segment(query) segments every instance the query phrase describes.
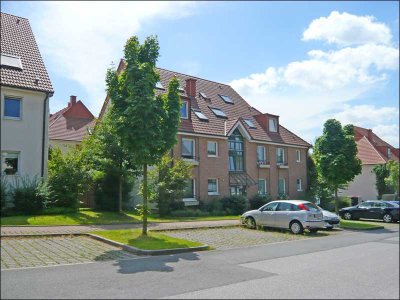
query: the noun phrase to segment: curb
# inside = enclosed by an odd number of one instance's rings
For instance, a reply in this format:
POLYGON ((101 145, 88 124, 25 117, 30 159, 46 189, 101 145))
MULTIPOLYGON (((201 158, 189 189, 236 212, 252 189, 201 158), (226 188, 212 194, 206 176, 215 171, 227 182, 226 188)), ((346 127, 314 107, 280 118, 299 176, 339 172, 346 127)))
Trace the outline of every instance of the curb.
POLYGON ((376 230, 385 229, 385 227, 383 226, 377 226, 379 227, 367 228, 354 228, 338 227, 343 230, 358 231, 363 231, 376 230))

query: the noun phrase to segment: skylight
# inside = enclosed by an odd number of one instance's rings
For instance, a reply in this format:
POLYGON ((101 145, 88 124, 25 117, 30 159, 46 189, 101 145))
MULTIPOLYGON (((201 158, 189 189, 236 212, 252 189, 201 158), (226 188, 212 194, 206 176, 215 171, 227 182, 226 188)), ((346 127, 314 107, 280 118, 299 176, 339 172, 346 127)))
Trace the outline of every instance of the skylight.
POLYGON ((220 95, 222 94, 218 95, 227 103, 231 104, 235 104, 234 103, 229 96, 225 95, 220 95))
POLYGON ((193 110, 193 111, 200 120, 204 120, 205 121, 209 119, 201 112, 202 111, 197 110, 193 110))
POLYGON ((159 89, 165 89, 160 81, 159 80, 156 84, 156 88, 159 89))
POLYGON ((205 99, 209 99, 209 97, 207 97, 207 95, 205 93, 201 92, 199 92, 200 96, 205 99))
POLYGON ((211 108, 210 106, 210 108, 217 117, 227 118, 226 114, 221 110, 217 108, 211 108))
POLYGON ((257 128, 255 127, 253 122, 251 121, 253 120, 248 119, 244 119, 245 123, 251 128, 255 128, 253 129, 257 128))
POLYGON ((22 69, 22 63, 20 57, 15 56, 7 54, 1 54, 1 66, 6 66, 19 69, 23 70, 22 69))
POLYGON ((179 92, 183 92, 186 90, 180 85, 178 88, 179 92))

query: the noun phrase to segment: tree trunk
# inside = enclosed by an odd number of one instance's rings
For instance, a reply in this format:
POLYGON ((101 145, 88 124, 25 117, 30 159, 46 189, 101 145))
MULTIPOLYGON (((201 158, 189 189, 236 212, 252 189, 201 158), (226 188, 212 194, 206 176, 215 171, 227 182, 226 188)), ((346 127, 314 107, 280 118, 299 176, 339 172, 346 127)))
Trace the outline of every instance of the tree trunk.
POLYGON ((338 206, 338 189, 339 188, 335 187, 335 213, 338 214, 338 209, 339 211, 338 206))
POLYGON ((147 184, 147 164, 144 164, 143 167, 143 224, 142 235, 147 235, 147 200, 148 195, 147 184))
POLYGON ((123 177, 124 176, 120 175, 119 180, 119 197, 118 208, 118 212, 121 213, 122 211, 122 187, 123 177))

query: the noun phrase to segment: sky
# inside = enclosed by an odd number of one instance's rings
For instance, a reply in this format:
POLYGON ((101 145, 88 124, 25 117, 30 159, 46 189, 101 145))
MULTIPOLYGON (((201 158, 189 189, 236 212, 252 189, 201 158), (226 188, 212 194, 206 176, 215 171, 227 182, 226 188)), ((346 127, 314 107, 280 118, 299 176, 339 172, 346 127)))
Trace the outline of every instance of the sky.
POLYGON ((322 132, 324 122, 330 118, 336 118, 344 125, 349 123, 371 129, 387 142, 399 148, 399 2, 367 1, 311 2, 165 2, 77 2, 20 2, 2 1, 1 11, 28 18, 55 90, 55 94, 50 101, 50 109, 52 113, 66 106, 70 95, 76 95, 97 117, 105 97, 105 75, 107 68, 118 63, 122 57, 124 44, 130 36, 137 35, 141 40, 150 35, 157 35, 160 46, 159 67, 231 85, 251 105, 263 112, 279 115, 281 124, 312 144, 322 132))

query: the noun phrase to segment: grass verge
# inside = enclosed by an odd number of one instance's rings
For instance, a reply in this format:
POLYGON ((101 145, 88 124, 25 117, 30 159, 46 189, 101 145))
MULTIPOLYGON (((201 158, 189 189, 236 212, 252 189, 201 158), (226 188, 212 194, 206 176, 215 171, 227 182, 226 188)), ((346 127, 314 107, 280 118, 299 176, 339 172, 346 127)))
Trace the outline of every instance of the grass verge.
POLYGON ((92 232, 93 234, 118 242, 131 246, 144 250, 159 250, 166 249, 187 248, 191 247, 204 246, 201 243, 177 238, 171 237, 167 235, 153 232, 149 231, 147 236, 141 236, 141 229, 129 229, 125 230, 120 230, 100 231, 92 232))
POLYGON ((348 229, 361 230, 379 229, 384 228, 384 226, 366 222, 362 221, 342 220, 340 220, 340 228, 348 229))

